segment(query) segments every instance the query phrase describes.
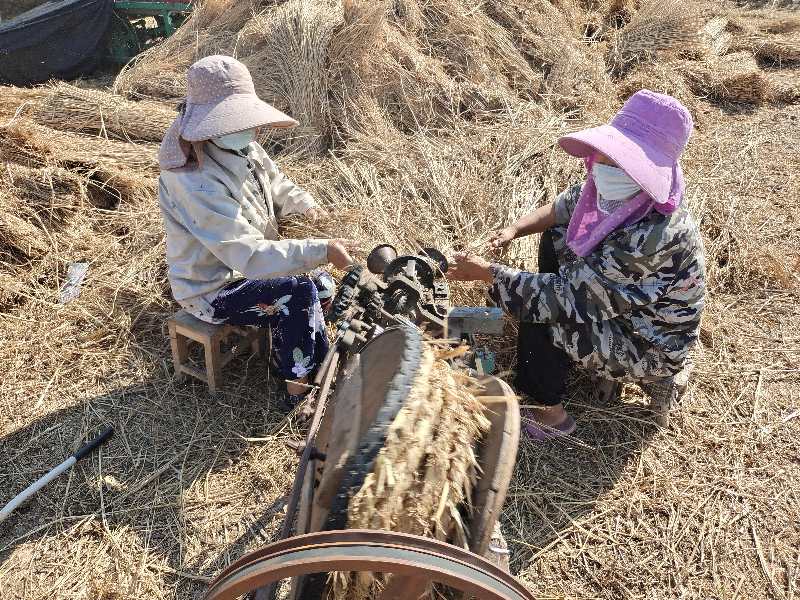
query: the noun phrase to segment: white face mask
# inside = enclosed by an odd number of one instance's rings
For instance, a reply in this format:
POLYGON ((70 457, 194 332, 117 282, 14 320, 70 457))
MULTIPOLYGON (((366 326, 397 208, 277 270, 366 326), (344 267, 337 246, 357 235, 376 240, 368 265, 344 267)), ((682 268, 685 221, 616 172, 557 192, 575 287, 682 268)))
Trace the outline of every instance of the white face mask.
POLYGON ((638 194, 642 191, 640 186, 621 169, 607 165, 596 163, 592 169, 593 178, 598 192, 601 197, 610 201, 621 201, 629 199, 638 194))
POLYGON ((245 148, 256 139, 256 129, 254 128, 217 137, 212 139, 213 143, 218 146, 225 149, 237 151, 245 148))

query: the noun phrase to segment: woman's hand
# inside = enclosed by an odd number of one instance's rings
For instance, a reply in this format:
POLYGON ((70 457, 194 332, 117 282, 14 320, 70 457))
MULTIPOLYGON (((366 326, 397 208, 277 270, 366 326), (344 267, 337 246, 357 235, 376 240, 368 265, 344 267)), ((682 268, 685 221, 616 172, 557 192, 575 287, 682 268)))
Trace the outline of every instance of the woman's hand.
POLYGON ((355 248, 355 243, 349 240, 341 239, 333 239, 328 241, 327 258, 328 262, 332 264, 337 268, 341 270, 345 270, 352 265, 354 261, 349 252, 355 248))
POLYGON ((509 226, 494 232, 489 241, 489 251, 506 248, 517 236, 517 229, 513 226, 509 226))
POLYGON ((484 281, 491 284, 494 280, 490 268, 490 263, 484 259, 463 253, 456 253, 450 265, 447 275, 448 278, 457 281, 484 281))

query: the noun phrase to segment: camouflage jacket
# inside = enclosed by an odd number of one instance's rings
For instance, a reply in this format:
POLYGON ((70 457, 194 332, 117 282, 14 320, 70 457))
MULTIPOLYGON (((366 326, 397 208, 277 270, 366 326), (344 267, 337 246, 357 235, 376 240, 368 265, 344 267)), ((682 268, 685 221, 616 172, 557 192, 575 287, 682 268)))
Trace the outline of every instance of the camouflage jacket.
POLYGON ((551 324, 555 344, 583 366, 616 379, 652 380, 674 375, 682 368, 688 352, 697 339, 705 294, 705 272, 704 251, 698 229, 684 203, 669 217, 653 211, 640 221, 612 232, 593 252, 584 257, 577 257, 566 244, 566 228, 581 191, 580 183, 563 192, 556 200, 557 225, 552 230, 559 267, 559 273, 531 273, 499 265, 492 265, 494 281, 488 293, 511 316, 521 320, 551 324))

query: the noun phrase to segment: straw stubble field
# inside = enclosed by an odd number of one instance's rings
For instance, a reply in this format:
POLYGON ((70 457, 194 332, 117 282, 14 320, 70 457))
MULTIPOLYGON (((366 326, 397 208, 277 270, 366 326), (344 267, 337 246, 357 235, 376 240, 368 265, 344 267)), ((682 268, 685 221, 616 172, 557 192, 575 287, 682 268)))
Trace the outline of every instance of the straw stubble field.
MULTIPOLYGON (((201 385, 173 383, 163 320, 174 308, 165 278, 163 234, 156 202, 156 144, 184 90, 183 71, 198 55, 231 51, 251 67, 262 96, 300 119, 300 129, 265 141, 288 173, 315 194, 335 215, 320 232, 352 237, 367 246, 380 243, 480 249, 490 230, 545 202, 582 173, 554 144, 560 133, 605 120, 631 92, 644 87, 675 94, 691 109, 698 127, 684 161, 690 204, 705 238, 711 289, 689 395, 668 431, 653 428, 639 391, 631 385, 620 403, 603 405, 592 398, 590 383, 579 372, 570 388, 570 408, 578 417, 579 431, 567 441, 541 446, 523 442, 503 521, 515 571, 539 598, 795 598, 800 587, 800 442, 800 257, 795 205, 800 192, 800 38, 798 14, 776 9, 747 11, 718 3, 552 0, 471 3, 460 0, 327 1, 207 0, 180 33, 121 74, 109 92, 83 82, 32 89, 2 88, 0 95, 0 397, 1 503, 78 447, 80 441, 110 422, 118 432, 110 445, 49 488, 0 528, 0 598, 194 598, 219 569, 245 551, 273 538, 282 521, 281 506, 296 460, 282 440, 299 433, 272 407, 268 369, 253 359, 236 364, 221 397, 212 398, 201 385), (90 269, 79 299, 64 306, 57 301, 68 263, 88 260, 90 269)), ((504 260, 535 267, 535 239, 517 242, 504 260)), ((503 366, 512 365, 512 327, 496 345, 503 366)), ((458 302, 483 303, 480 288, 458 286, 458 302)), ((309 233, 309 226, 294 222, 286 234, 309 233)))

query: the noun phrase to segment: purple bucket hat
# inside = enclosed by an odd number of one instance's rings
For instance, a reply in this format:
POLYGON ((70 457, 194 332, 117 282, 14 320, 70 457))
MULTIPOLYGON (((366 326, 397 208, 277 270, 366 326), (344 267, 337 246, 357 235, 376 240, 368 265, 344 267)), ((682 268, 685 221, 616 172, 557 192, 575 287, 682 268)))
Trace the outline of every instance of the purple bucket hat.
POLYGON ((692 117, 688 110, 674 97, 642 89, 629 98, 610 124, 588 129, 567 135, 559 139, 560 146, 568 153, 576 157, 589 158, 598 150, 616 163, 659 205, 667 204, 675 188, 682 187, 679 159, 686 146, 693 129, 692 117))
POLYGON ((187 73, 187 94, 185 105, 165 136, 159 152, 159 161, 162 168, 170 169, 184 166, 188 160, 189 142, 198 142, 249 129, 265 126, 287 128, 297 126, 297 121, 258 98, 252 78, 246 66, 232 57, 220 55, 212 55, 199 60, 190 67, 187 73))

